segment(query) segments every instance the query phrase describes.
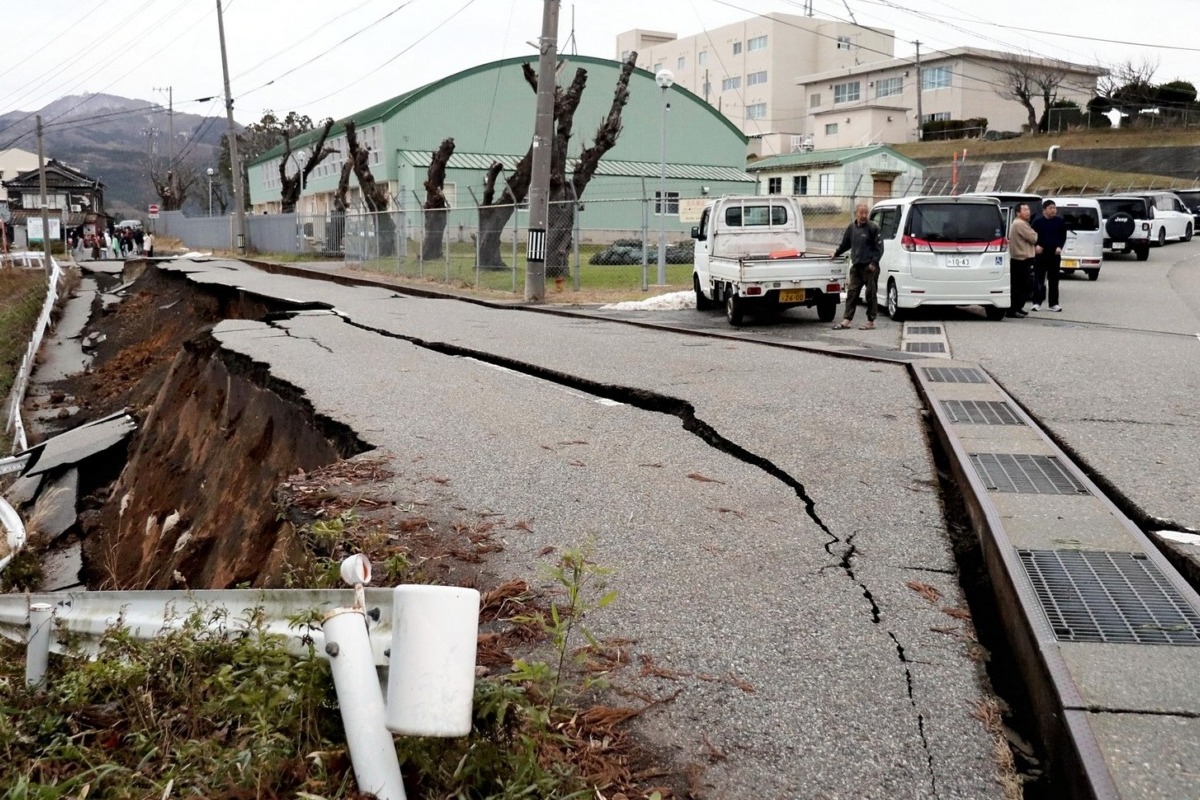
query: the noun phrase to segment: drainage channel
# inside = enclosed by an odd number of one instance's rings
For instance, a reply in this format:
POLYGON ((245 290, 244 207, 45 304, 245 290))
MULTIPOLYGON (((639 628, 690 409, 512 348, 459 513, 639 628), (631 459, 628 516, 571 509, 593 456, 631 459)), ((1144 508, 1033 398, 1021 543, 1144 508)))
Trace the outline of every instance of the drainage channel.
POLYGON ((1200 775, 1187 765, 1200 745, 1200 660, 1194 647, 1200 646, 1200 598, 1138 527, 1008 395, 977 366, 927 363, 912 369, 919 390, 932 412, 931 421, 963 496, 1000 609, 999 618, 1029 697, 1040 737, 1050 757, 1047 797, 1111 798, 1200 796, 1200 775))

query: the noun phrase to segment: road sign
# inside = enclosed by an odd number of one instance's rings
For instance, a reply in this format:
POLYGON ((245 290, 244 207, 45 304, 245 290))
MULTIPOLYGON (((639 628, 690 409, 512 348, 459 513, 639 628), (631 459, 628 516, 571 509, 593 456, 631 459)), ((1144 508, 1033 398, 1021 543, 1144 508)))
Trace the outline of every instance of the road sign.
POLYGON ((148 209, 149 214, 149 218, 154 219, 159 218, 159 204, 149 204, 148 209))

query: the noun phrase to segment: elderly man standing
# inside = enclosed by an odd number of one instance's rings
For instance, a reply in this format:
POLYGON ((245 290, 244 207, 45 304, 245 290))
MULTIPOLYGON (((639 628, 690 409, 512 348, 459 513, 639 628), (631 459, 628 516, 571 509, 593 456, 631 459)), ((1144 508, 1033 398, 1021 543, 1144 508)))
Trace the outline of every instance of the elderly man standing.
POLYGON ((834 326, 835 330, 850 329, 860 294, 865 287, 867 321, 860 329, 865 330, 874 330, 877 311, 877 287, 880 261, 885 250, 879 226, 868 219, 869 210, 867 204, 859 202, 856 206, 854 219, 847 227, 841 243, 833 255, 834 259, 849 251, 851 256, 847 294, 843 319, 834 326))

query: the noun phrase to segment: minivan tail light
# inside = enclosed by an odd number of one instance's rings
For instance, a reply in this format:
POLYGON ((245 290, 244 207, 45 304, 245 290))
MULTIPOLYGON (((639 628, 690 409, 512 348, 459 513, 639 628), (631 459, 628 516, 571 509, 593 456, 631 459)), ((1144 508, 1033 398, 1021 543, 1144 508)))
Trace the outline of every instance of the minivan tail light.
POLYGON ((921 242, 910 235, 906 234, 901 238, 901 246, 907 251, 914 251, 917 249, 918 243, 928 246, 928 242, 921 242))

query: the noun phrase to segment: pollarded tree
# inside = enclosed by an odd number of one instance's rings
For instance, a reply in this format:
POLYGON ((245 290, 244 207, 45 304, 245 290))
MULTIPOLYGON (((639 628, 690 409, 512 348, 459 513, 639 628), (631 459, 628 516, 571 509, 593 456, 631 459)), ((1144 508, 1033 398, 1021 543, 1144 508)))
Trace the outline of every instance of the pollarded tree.
POLYGON ((1030 56, 1015 55, 1001 70, 1001 85, 996 88, 996 94, 1005 99, 1016 101, 1026 110, 1028 127, 1031 132, 1045 132, 1047 128, 1049 111, 1058 97, 1058 91, 1068 76, 1066 63, 1030 56), (1040 117, 1034 101, 1040 101, 1041 110, 1040 117))
MULTIPOLYGON (((577 204, 603 156, 615 145, 621 130, 621 114, 628 99, 628 83, 636 62, 637 52, 630 52, 622 66, 608 115, 599 127, 592 146, 582 151, 568 181, 567 174, 567 155, 575 113, 586 85, 587 71, 579 67, 568 87, 556 86, 554 104, 555 132, 551 147, 552 158, 549 198, 551 203, 547 236, 546 271, 549 276, 563 275, 566 271, 577 204)), ((496 184, 503 166, 493 162, 486 173, 482 205, 479 210, 480 266, 484 268, 506 269, 501 253, 501 236, 517 205, 526 200, 532 175, 532 144, 507 180, 497 198, 496 184)), ((536 93, 537 77, 531 65, 525 62, 522 67, 526 80, 536 93)))
POLYGON ((324 123, 319 138, 307 155, 305 162, 294 175, 289 175, 287 167, 292 155, 291 136, 286 130, 283 134, 285 149, 279 164, 279 170, 281 186, 281 209, 284 214, 294 212, 304 185, 312 172, 325 158, 336 152, 336 148, 326 146, 325 142, 334 123, 333 119, 329 117, 324 123))
POLYGON ((388 212, 390 198, 386 184, 379 184, 375 179, 369 165, 370 149, 359 144, 356 133, 356 124, 352 121, 347 121, 345 128, 348 149, 347 160, 359 182, 363 202, 368 212, 374 215, 380 257, 389 257, 395 254, 395 224, 388 212))
POLYGON ((444 186, 447 162, 455 150, 455 142, 453 138, 446 138, 441 143, 438 149, 433 153, 424 186, 426 190, 426 199, 423 205, 424 213, 424 236, 422 242, 422 261, 437 261, 443 257, 443 243, 449 205, 444 193, 444 186))

